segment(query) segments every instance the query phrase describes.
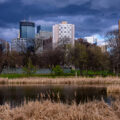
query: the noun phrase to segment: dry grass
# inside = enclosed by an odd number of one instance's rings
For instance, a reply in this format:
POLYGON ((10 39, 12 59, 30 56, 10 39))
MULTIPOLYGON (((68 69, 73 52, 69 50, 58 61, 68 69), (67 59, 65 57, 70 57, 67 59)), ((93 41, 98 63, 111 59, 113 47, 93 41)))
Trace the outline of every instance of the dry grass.
POLYGON ((23 105, 25 106, 18 107, 11 109, 10 108, 8 105, 0 106, 0 119, 3 120, 120 120, 120 102, 115 102, 111 107, 107 105, 107 104, 102 101, 103 102, 96 102, 98 101, 86 103, 85 104, 81 104, 77 106, 75 103, 71 105, 68 105, 60 103, 53 103, 49 101, 45 101, 41 102, 35 101, 37 102, 28 102, 30 103, 23 105))
POLYGON ((110 85, 112 86, 108 86, 107 89, 107 93, 120 93, 120 85, 110 85))
POLYGON ((118 77, 105 77, 107 78, 99 77, 92 78, 80 77, 76 78, 72 77, 70 78, 26 78, 12 79, 0 78, 0 84, 82 84, 80 85, 87 84, 120 84, 120 78, 118 77))
MULTIPOLYGON (((115 113, 119 118, 120 120, 120 99, 116 100, 112 105, 112 107, 115 112, 115 113)), ((120 97, 119 96, 119 98, 120 98, 120 97)))

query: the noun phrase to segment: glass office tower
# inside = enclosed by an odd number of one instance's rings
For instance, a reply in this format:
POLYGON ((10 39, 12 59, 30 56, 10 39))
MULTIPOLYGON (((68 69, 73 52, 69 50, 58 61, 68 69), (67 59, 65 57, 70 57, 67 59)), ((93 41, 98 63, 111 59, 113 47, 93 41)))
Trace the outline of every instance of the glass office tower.
POLYGON ((35 23, 31 22, 20 22, 20 38, 33 39, 35 38, 35 23))
POLYGON ((41 25, 41 31, 52 32, 52 26, 45 25, 41 25))
POLYGON ((40 24, 38 27, 37 25, 37 33, 40 33, 41 28, 40 24))

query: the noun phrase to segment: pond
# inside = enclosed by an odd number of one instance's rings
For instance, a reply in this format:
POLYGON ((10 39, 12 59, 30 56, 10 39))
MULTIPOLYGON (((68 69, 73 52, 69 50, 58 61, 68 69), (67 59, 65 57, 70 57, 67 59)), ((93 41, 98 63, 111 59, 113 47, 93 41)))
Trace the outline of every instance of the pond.
POLYGON ((56 102, 61 101, 61 102, 70 104, 74 101, 76 101, 77 104, 89 101, 97 100, 101 100, 103 99, 109 104, 111 103, 112 99, 111 97, 107 96, 106 87, 89 86, 85 86, 69 85, 29 85, 25 86, 0 86, 0 105, 2 105, 6 103, 8 103, 13 107, 18 106, 24 104, 24 102, 39 100, 39 101, 45 99, 49 99, 56 102))

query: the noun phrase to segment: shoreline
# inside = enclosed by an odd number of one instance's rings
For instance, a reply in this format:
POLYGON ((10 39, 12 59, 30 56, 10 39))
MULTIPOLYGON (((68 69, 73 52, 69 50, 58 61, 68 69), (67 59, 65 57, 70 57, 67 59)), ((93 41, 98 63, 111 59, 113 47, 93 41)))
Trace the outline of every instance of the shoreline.
POLYGON ((76 85, 98 85, 102 84, 103 85, 107 85, 120 84, 120 78, 118 77, 96 77, 92 78, 82 77, 69 77, 65 78, 67 77, 53 78, 49 78, 45 77, 47 78, 43 77, 45 78, 41 77, 30 77, 28 78, 18 78, 12 79, 4 78, 0 78, 0 84, 54 84, 52 85, 57 84, 69 84, 67 85, 71 84, 69 85, 73 84, 72 85, 78 84, 76 85))

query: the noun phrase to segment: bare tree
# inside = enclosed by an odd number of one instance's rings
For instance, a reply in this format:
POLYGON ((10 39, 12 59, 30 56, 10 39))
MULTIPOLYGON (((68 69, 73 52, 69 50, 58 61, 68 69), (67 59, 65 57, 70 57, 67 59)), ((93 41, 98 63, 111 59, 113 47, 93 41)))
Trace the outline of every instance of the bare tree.
POLYGON ((53 45, 57 47, 56 48, 62 51, 64 57, 63 59, 64 63, 63 61, 64 64, 64 67, 71 67, 70 63, 68 57, 69 59, 69 52, 72 47, 74 47, 74 41, 72 41, 72 39, 68 37, 64 37, 64 38, 58 40, 58 42, 53 45))
POLYGON ((0 74, 2 72, 3 68, 3 54, 1 50, 0 51, 0 74))
POLYGON ((113 30, 115 31, 108 32, 106 36, 106 40, 108 43, 108 48, 111 58, 112 65, 113 71, 117 72, 118 74, 120 71, 120 35, 119 30, 113 30))

